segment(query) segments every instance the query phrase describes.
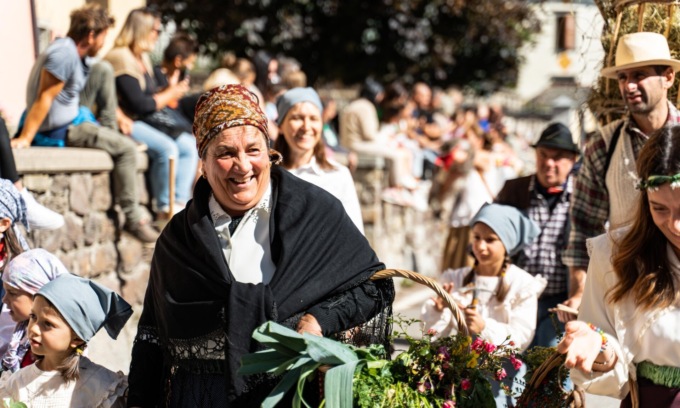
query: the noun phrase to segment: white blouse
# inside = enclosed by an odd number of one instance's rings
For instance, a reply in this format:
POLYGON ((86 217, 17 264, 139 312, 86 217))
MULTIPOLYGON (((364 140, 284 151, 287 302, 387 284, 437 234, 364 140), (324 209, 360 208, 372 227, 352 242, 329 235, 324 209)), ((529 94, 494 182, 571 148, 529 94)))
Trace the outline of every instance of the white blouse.
MULTIPOLYGON (((611 257, 613 245, 612 238, 606 234, 587 240, 590 259, 584 293, 579 311, 579 320, 588 322, 602 329, 608 337, 608 346, 617 354, 618 360, 614 368, 607 373, 594 372, 592 377, 576 369, 571 369, 571 378, 575 384, 580 385, 590 393, 609 396, 621 399, 629 393, 628 381, 629 374, 636 380, 636 364, 646 360, 658 365, 680 367, 680 301, 668 308, 651 311, 643 311, 634 304, 634 300, 628 297, 613 305, 606 301, 607 292, 618 280, 611 264, 611 257)), ((666 252, 676 288, 680 287, 680 262, 669 243, 666 252)))
POLYGON ((348 168, 332 160, 328 160, 333 167, 332 169, 322 169, 317 163, 315 157, 312 157, 311 161, 305 165, 298 168, 289 170, 293 174, 300 178, 325 190, 341 201, 346 212, 357 227, 363 234, 364 230, 360 206, 354 182, 350 172, 348 168))
POLYGON ((269 224, 271 209, 271 183, 257 205, 246 212, 234 232, 233 237, 228 230, 232 219, 220 205, 211 193, 209 201, 209 211, 222 246, 225 259, 235 279, 239 282, 256 284, 261 282, 268 284, 271 280, 275 271, 276 267, 271 258, 271 252, 269 224))
MULTIPOLYGON (((476 276, 473 281, 477 291, 478 309, 485 322, 485 328, 479 336, 495 344, 501 344, 509 337, 519 349, 525 350, 531 342, 535 332, 538 298, 546 286, 547 282, 541 275, 533 276, 512 264, 507 270, 505 279, 509 286, 509 291, 503 303, 499 303, 496 297, 496 292, 499 278, 488 276, 476 276)), ((434 299, 427 300, 421 310, 421 319, 427 329, 433 329, 438 333, 435 337, 447 336, 457 332, 457 325, 451 311, 447 307, 441 312, 436 311, 434 299)), ((454 283, 454 290, 452 296, 456 302, 464 306, 471 304, 473 296, 472 291, 467 291, 463 284, 464 277, 471 271, 470 266, 453 270, 447 270, 440 279, 441 283, 454 283)))
POLYGON ((104 367, 92 362, 86 357, 80 357, 80 379, 66 383, 58 371, 42 371, 34 364, 29 365, 14 373, 4 371, 0 380, 0 399, 8 398, 25 403, 28 407, 37 408, 91 407, 101 408, 118 407, 122 408, 126 406, 124 395, 127 388, 127 378, 123 373, 111 371, 104 367))

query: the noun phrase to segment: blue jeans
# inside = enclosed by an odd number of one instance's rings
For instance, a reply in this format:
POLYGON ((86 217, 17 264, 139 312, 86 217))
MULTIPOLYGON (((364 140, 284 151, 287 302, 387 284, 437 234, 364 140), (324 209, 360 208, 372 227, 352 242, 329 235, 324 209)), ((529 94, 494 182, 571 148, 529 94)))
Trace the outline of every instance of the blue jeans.
POLYGON ((568 295, 566 292, 561 294, 542 296, 538 301, 537 322, 535 335, 530 347, 537 346, 552 347, 557 345, 557 335, 561 336, 564 331, 564 324, 558 321, 555 315, 555 320, 558 324, 556 329, 550 316, 551 314, 548 309, 556 307, 557 304, 563 302, 568 299, 568 295))
POLYGON ((191 134, 183 133, 175 140, 160 131, 141 121, 134 121, 132 132, 132 138, 148 146, 147 154, 149 155, 150 163, 149 171, 152 195, 156 202, 156 209, 166 209, 169 204, 169 160, 171 156, 176 158, 175 177, 175 198, 176 202, 184 204, 190 199, 198 161, 195 138, 191 134))

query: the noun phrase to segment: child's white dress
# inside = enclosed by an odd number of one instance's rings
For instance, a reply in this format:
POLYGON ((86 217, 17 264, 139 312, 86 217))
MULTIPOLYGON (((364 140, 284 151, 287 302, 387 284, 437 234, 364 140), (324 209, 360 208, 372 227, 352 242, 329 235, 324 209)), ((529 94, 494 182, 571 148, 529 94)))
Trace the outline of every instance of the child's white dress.
MULTIPOLYGON (((480 336, 494 344, 502 344, 509 335, 517 348, 525 350, 531 342, 535 332, 537 312, 537 301, 539 296, 545 288, 547 281, 539 275, 535 277, 514 265, 510 265, 506 272, 505 280, 509 286, 509 291, 503 303, 499 303, 495 296, 498 284, 499 278, 488 276, 477 276, 473 281, 477 289, 478 309, 485 322, 485 327, 480 336)), ((436 311, 434 299, 427 300, 421 310, 421 318, 426 329, 434 329, 438 334, 434 337, 442 337, 455 333, 457 325, 450 310, 446 308, 441 312, 436 311)), ((466 292, 462 285, 465 277, 470 271, 470 266, 453 270, 447 270, 440 279, 440 283, 451 283, 455 284, 452 296, 457 303, 467 306, 471 304, 473 296, 473 291, 466 292)))
POLYGON ((13 374, 9 372, 3 372, 0 382, 0 399, 11 398, 15 401, 24 403, 33 408, 91 407, 95 408, 126 407, 124 396, 127 386, 127 376, 120 372, 117 373, 92 362, 88 358, 83 356, 80 360, 80 378, 74 382, 66 383, 58 371, 42 371, 34 364, 25 367, 13 374))

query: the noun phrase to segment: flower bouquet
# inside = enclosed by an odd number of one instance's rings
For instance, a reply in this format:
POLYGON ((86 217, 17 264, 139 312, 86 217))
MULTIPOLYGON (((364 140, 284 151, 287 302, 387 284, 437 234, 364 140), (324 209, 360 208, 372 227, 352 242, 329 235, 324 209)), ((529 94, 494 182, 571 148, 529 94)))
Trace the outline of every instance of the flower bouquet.
POLYGON ((265 372, 275 375, 282 375, 281 381, 263 403, 263 408, 274 407, 291 387, 296 386, 293 407, 309 406, 302 397, 302 391, 307 381, 320 377, 319 367, 330 366, 323 376, 323 405, 327 408, 417 407, 428 408, 450 408, 457 407, 492 408, 496 406, 490 381, 501 381, 506 375, 502 364, 507 361, 517 368, 523 364, 517 357, 517 350, 509 339, 497 346, 479 338, 475 339, 463 334, 437 339, 433 338, 434 333, 426 333, 421 340, 406 336, 409 345, 408 349, 389 361, 383 347, 374 345, 367 348, 359 348, 343 344, 330 339, 298 333, 272 322, 268 322, 256 330, 252 337, 270 348, 244 357, 240 373, 245 375, 265 372))

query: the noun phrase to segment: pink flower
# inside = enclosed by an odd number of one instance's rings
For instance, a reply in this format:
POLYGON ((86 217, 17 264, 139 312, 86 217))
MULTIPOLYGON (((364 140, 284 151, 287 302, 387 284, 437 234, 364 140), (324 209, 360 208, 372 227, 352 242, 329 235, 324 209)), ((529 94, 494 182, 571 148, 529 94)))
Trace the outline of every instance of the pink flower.
POLYGON ((515 345, 514 340, 513 342, 512 340, 508 342, 509 346, 514 347, 515 345))
POLYGON ((494 344, 490 343, 485 343, 485 349, 487 353, 492 353, 496 350, 496 346, 494 344))
POLYGON ((419 382, 417 388, 418 392, 423 393, 426 391, 426 388, 424 384, 419 382))
POLYGON ((473 342, 471 346, 473 350, 481 350, 484 345, 484 341, 481 338, 477 337, 473 342))
POLYGON ((515 370, 519 370, 523 364, 523 362, 515 357, 513 354, 510 358, 510 361, 511 363, 515 369, 515 370))
POLYGON ((429 330, 428 328, 427 335, 434 336, 438 334, 437 330, 430 328, 429 330))
POLYGON ((461 388, 465 391, 469 390, 472 386, 472 384, 470 380, 468 379, 463 379, 461 382, 461 388))
POLYGON ((442 406, 442 408, 455 408, 456 404, 455 402, 451 400, 446 400, 442 406))
POLYGON ((500 381, 504 379, 507 375, 506 371, 502 368, 496 372, 496 380, 500 381))

